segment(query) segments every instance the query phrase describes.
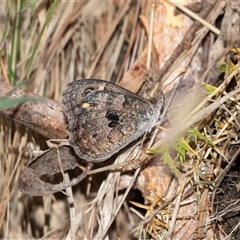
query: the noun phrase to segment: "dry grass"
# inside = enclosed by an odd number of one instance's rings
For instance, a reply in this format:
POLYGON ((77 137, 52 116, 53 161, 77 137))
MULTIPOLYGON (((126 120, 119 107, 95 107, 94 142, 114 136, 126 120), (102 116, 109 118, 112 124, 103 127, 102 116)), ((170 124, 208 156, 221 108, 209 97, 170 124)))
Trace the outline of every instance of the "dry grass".
MULTIPOLYGON (((138 77, 131 75, 134 71, 133 64, 145 64, 146 56, 144 55, 148 40, 146 33, 149 29, 147 21, 150 19, 151 5, 148 1, 106 1, 50 2, 40 1, 24 8, 19 1, 5 1, 0 5, 0 29, 3 34, 0 44, 0 55, 1 79, 14 85, 20 81, 27 79, 25 89, 48 98, 61 101, 61 95, 67 84, 73 80, 90 77, 110 80, 148 97, 159 89, 159 80, 163 81, 166 100, 163 124, 169 130, 158 133, 152 148, 159 155, 146 162, 151 157, 143 152, 138 159, 137 170, 126 169, 126 159, 134 148, 130 148, 120 154, 110 172, 92 175, 76 188, 66 190, 68 197, 62 194, 49 195, 42 197, 30 197, 19 192, 16 187, 22 168, 41 150, 46 150, 45 138, 33 131, 4 117, 0 117, 0 187, 0 214, 1 238, 8 239, 63 238, 74 239, 105 239, 106 234, 110 239, 134 239, 139 236, 150 236, 155 239, 173 239, 200 238, 211 239, 228 235, 220 231, 219 235, 213 231, 217 217, 214 206, 214 197, 224 174, 218 175, 217 170, 228 169, 233 165, 234 154, 230 154, 232 144, 230 140, 238 132, 239 94, 239 66, 229 61, 228 51, 236 45, 236 29, 227 35, 221 35, 228 27, 226 22, 230 20, 235 12, 228 10, 224 17, 221 31, 199 25, 190 42, 185 41, 177 48, 193 23, 186 15, 181 14, 177 20, 171 15, 172 8, 164 3, 157 3, 155 10, 154 43, 152 66, 154 75, 162 78, 156 80, 154 91, 146 92, 149 88, 141 87, 145 71, 138 77), (224 66, 225 76, 220 83, 218 77, 219 73, 214 67, 220 58, 228 60, 224 66), (227 48, 218 48, 212 43, 216 40, 222 42, 227 39, 227 48), (170 56, 176 56, 167 71, 162 66, 170 56), (196 79, 213 84, 217 83, 218 89, 210 85, 200 86, 196 79), (182 71, 187 71, 181 80, 170 83, 182 71), (137 210, 130 208, 129 200, 133 200, 137 210), (125 167, 122 171, 113 171, 118 166, 125 167), (171 102, 171 93, 177 93, 171 102), (159 65, 163 74, 158 74, 159 65), (232 90, 233 79, 236 90, 232 90), (133 185, 138 190, 132 192, 133 185), (129 233, 134 229, 135 236, 129 233), (144 17, 139 21, 140 13, 144 17)), ((225 9, 225 2, 215 4, 213 9, 203 19, 213 25, 225 9)))

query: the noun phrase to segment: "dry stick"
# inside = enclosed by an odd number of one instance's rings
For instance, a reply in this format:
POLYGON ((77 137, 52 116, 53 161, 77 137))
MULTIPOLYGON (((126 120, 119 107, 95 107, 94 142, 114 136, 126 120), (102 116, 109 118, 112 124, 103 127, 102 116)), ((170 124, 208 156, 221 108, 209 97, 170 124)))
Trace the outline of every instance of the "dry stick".
POLYGON ((124 166, 134 164, 134 163, 126 161, 126 162, 117 163, 115 164, 103 167, 92 170, 89 171, 88 175, 91 175, 96 174, 101 172, 110 171, 115 171, 119 169, 122 169, 124 166))
MULTIPOLYGON (((209 191, 209 187, 205 187, 204 192, 203 192, 200 206, 199 211, 199 215, 198 219, 199 219, 197 228, 197 232, 196 239, 202 239, 203 235, 203 233, 202 233, 204 221, 206 218, 203 217, 207 214, 204 213, 206 212, 208 208, 208 204, 207 203, 209 191)), ((206 178, 210 183, 211 179, 211 178, 214 168, 215 164, 213 163, 212 162, 208 171, 208 176, 211 176, 206 178)))
MULTIPOLYGON (((70 239, 74 240, 75 238, 76 229, 75 222, 75 212, 74 201, 72 189, 72 186, 71 186, 67 188, 66 187, 67 199, 69 204, 70 212, 70 229, 69 231, 66 239, 70 239)), ((57 157, 61 172, 63 177, 63 181, 67 183, 71 182, 70 181, 70 178, 68 174, 69 173, 64 173, 61 161, 59 150, 60 149, 56 148, 57 152, 57 157)))
MULTIPOLYGON (((10 205, 11 204, 7 204, 6 213, 6 217, 4 213, 4 215, 6 218, 6 222, 5 229, 6 233, 5 235, 5 239, 8 239, 9 228, 10 220, 10 214, 9 214, 10 212, 9 207, 10 209, 10 205)), ((5 193, 6 200, 8 203, 10 202, 9 189, 8 190, 6 194, 5 193)), ((2 224, 1 225, 2 227, 2 224)))
POLYGON ((184 189, 187 184, 190 180, 191 179, 186 179, 186 176, 183 182, 181 187, 177 190, 176 195, 175 206, 172 216, 172 221, 170 223, 167 236, 169 236, 166 238, 170 238, 170 236, 172 236, 174 232, 176 224, 177 216, 179 212, 181 200, 184 192, 184 189))
MULTIPOLYGON (((124 194, 121 199, 117 204, 117 208, 115 211, 114 216, 110 216, 112 217, 108 220, 108 223, 105 218, 104 220, 106 223, 105 225, 103 222, 103 232, 101 232, 101 237, 105 237, 102 235, 106 235, 109 228, 116 217, 128 194, 132 187, 135 182, 138 175, 141 170, 141 167, 142 163, 141 163, 133 177, 132 177, 130 185, 129 184, 124 194)), ((116 181, 115 180, 117 175, 120 175, 120 172, 114 172, 109 174, 107 179, 104 184, 103 189, 99 189, 98 193, 100 193, 100 196, 97 196, 97 199, 93 201, 96 203, 103 199, 104 196, 102 195, 106 195, 107 191, 109 194, 111 191, 115 192, 116 190, 114 186, 114 189, 110 189, 110 183, 113 188, 113 182, 114 180, 114 185, 116 185, 116 181), (110 179, 110 181, 112 182, 108 183, 110 179)), ((118 157, 117 161, 122 159, 121 157, 123 156, 125 161, 125 154, 118 157)), ((106 203, 109 196, 105 196, 104 202, 106 203)), ((108 210, 109 208, 111 203, 109 203, 108 210)), ((108 215, 110 214, 108 213, 107 213, 108 215)), ((103 208, 102 211, 104 210, 103 208)), ((99 235, 98 238, 99 240, 99 235)))
POLYGON ((149 37, 148 45, 147 54, 147 58, 146 69, 149 70, 150 70, 151 66, 151 56, 152 52, 153 38, 153 30, 154 20, 154 16, 155 10, 154 12, 155 7, 155 3, 152 3, 151 6, 152 9, 151 10, 150 22, 149 37))
POLYGON ((175 1, 174 2, 170 0, 169 0, 169 4, 170 2, 173 6, 174 5, 182 11, 187 15, 189 16, 198 22, 200 22, 200 23, 208 28, 214 33, 218 35, 220 34, 220 30, 202 18, 200 17, 196 14, 190 10, 186 7, 180 4, 175 1))
MULTIPOLYGON (((91 216, 93 216, 93 212, 96 208, 97 204, 101 203, 99 207, 102 206, 100 210, 101 218, 101 228, 105 228, 109 223, 111 221, 111 217, 109 214, 109 208, 112 208, 112 201, 111 199, 109 200, 109 197, 112 198, 112 194, 108 195, 109 191, 113 192, 115 191, 116 179, 120 173, 121 172, 114 172, 109 174, 106 180, 102 183, 97 195, 90 205, 92 205, 85 213, 90 212, 88 211, 92 210, 91 216), (104 217, 105 213, 107 214, 106 218, 104 217), (108 211, 106 212, 106 206, 108 211), (108 200, 109 201, 109 205, 108 202, 108 200)), ((116 160, 116 161, 120 161, 125 160, 125 156, 121 155, 122 157, 119 156, 116 160)), ((94 224, 90 222, 89 222, 88 226, 91 226, 87 229, 91 229, 93 232, 93 228, 94 224)), ((99 231, 98 235, 102 233, 102 229, 99 228, 98 233, 99 231)))
MULTIPOLYGON (((179 45, 178 45, 173 53, 166 63, 164 65, 159 74, 157 75, 156 80, 157 82, 161 81, 162 83, 169 77, 172 72, 171 69, 175 69, 176 67, 174 64, 175 61, 181 54, 183 52, 190 46, 196 34, 196 33, 202 26, 200 23, 196 22, 195 21, 186 34, 184 38, 179 45)), ((202 10, 199 15, 203 18, 207 18, 206 17, 212 9, 214 2, 211 4, 207 2, 204 2, 203 5, 202 10)), ((220 4, 218 3, 214 4, 216 5, 220 4)))
MULTIPOLYGON (((74 199, 72 189, 72 187, 70 187, 66 189, 68 204, 69 202, 70 214, 70 228, 66 238, 68 240, 73 240, 75 239, 76 231, 77 230, 75 222, 76 222, 76 213, 74 203, 74 199)), ((68 173, 66 173, 64 174, 65 180, 69 182, 70 180, 68 173)))
MULTIPOLYGON (((102 207, 99 209, 100 215, 101 222, 100 220, 99 222, 101 226, 99 230, 99 235, 102 236, 102 233, 105 229, 106 233, 107 233, 112 223, 118 214, 120 209, 122 206, 122 204, 125 200, 124 195, 120 204, 120 206, 117 203, 118 199, 117 197, 118 195, 117 190, 115 187, 117 183, 121 173, 119 172, 114 172, 112 175, 111 181, 109 182, 109 186, 108 191, 104 197, 103 201, 102 202, 102 207), (118 210, 114 212, 115 209, 117 204, 120 207, 119 210, 118 210), (116 214, 115 215, 115 216, 112 215, 116 214)), ((98 238, 98 236, 95 236, 95 238, 98 238)))
MULTIPOLYGON (((181 201, 185 190, 185 186, 187 186, 191 180, 190 173, 186 173, 184 178, 183 179, 183 183, 180 184, 182 185, 178 187, 177 191, 173 191, 175 192, 175 196, 176 198, 173 204, 174 204, 175 208, 174 206, 173 214, 171 216, 171 220, 169 225, 168 232, 166 235, 166 239, 171 239, 169 238, 173 235, 176 228, 176 222, 181 205, 192 204, 196 201, 194 200, 190 200, 182 202, 181 201)), ((185 229, 185 232, 182 233, 182 236, 184 236, 188 230, 188 229, 185 229)), ((189 216, 185 216, 184 215, 183 220, 187 218, 189 216)), ((178 237, 178 239, 182 239, 182 237, 178 237)), ((191 226, 187 227, 189 228, 191 226)), ((173 189, 173 186, 172 187, 173 189)))
MULTIPOLYGON (((123 196, 118 204, 118 205, 117 209, 116 209, 114 214, 105 228, 102 233, 100 239, 104 238, 106 236, 107 232, 110 227, 112 223, 116 217, 124 202, 129 192, 135 183, 138 176, 141 170, 141 168, 144 163, 143 159, 142 161, 138 162, 138 168, 133 176, 129 186, 127 188, 123 196)), ((117 166, 124 165, 128 165, 132 163, 126 162, 118 164, 117 164, 114 166, 119 165, 117 166)), ((104 191, 100 189, 101 192, 105 192, 104 191)), ((112 174, 114 174, 113 172, 112 174)), ((110 166, 109 167, 110 169, 110 166)))
POLYGON ((85 223, 85 238, 83 239, 94 239, 92 238, 95 224, 94 224, 96 221, 96 205, 94 205, 90 208, 94 210, 91 211, 90 217, 88 218, 88 222, 85 223), (91 227, 88 227, 89 226, 91 227))
MULTIPOLYGON (((116 84, 118 84, 120 80, 122 75, 123 75, 124 68, 126 67, 127 60, 129 59, 129 55, 132 49, 133 45, 134 43, 135 45, 137 35, 139 35, 140 27, 138 24, 137 26, 138 14, 135 14, 135 19, 134 19, 132 28, 133 30, 131 31, 130 40, 128 42, 128 48, 124 57, 124 61, 123 59, 122 64, 118 72, 120 72, 119 73, 116 80, 116 84)), ((139 3, 138 6, 138 10, 139 10, 139 3)))
POLYGON ((99 61, 99 60, 103 53, 110 38, 114 32, 117 26, 122 18, 129 8, 130 2, 131 1, 126 1, 121 8, 118 13, 116 13, 117 18, 114 21, 111 26, 111 27, 107 33, 105 38, 102 42, 97 51, 98 53, 93 62, 87 74, 87 78, 90 78, 93 74, 94 69, 95 71, 96 66, 99 61))
POLYGON ((15 147, 17 143, 19 143, 18 150, 19 154, 16 160, 16 156, 13 162, 13 154, 9 154, 7 159, 9 164, 8 165, 5 176, 2 180, 2 192, 0 200, 0 209, 2 210, 0 214, 0 226, 3 226, 3 222, 5 219, 6 225, 5 238, 8 239, 10 218, 9 211, 10 213, 9 204, 10 200, 16 192, 15 190, 16 184, 15 185, 16 175, 18 175, 19 166, 22 159, 22 149, 25 145, 26 146, 27 139, 27 135, 25 132, 24 136, 20 136, 20 132, 15 132, 14 134, 13 141, 11 142, 15 147))
MULTIPOLYGON (((79 1, 74 7, 71 12, 70 12, 68 17, 66 17, 66 20, 61 27, 58 32, 55 32, 50 44, 45 53, 43 62, 46 68, 49 65, 51 61, 54 56, 54 54, 58 49, 60 42, 60 38, 61 40, 62 36, 71 23, 79 16, 80 9, 81 9, 84 3, 85 2, 79 1)), ((79 22, 78 23, 79 25, 79 22)))
POLYGON ((43 230, 44 235, 47 234, 49 226, 50 226, 51 206, 51 201, 52 195, 47 195, 43 196, 43 205, 45 218, 43 230))
POLYGON ((107 66, 108 71, 107 69, 106 79, 111 79, 111 78, 113 75, 115 68, 116 64, 117 66, 118 56, 120 55, 123 44, 124 41, 127 34, 126 33, 129 23, 129 17, 127 14, 126 17, 123 19, 123 23, 121 27, 121 34, 117 37, 115 36, 116 43, 113 44, 114 49, 115 49, 112 53, 112 51, 109 52, 108 50, 108 54, 111 56, 106 56, 107 58, 111 58, 111 60, 109 64, 107 66))
POLYGON ((136 180, 138 175, 139 174, 141 170, 141 166, 140 165, 139 169, 137 169, 130 183, 128 188, 126 190, 120 202, 119 203, 117 208, 115 212, 107 226, 102 233, 102 234, 99 239, 101 240, 104 239, 111 225, 115 219, 120 209, 121 209, 122 205, 126 198, 129 192, 135 183, 136 180))
MULTIPOLYGON (((229 112, 227 108, 226 111, 226 112, 230 113, 230 117, 231 116, 221 129, 218 133, 216 137, 216 139, 219 139, 220 137, 230 124, 235 120, 237 115, 238 115, 238 112, 236 111, 233 113, 229 112)), ((230 100, 232 100, 231 98, 230 100)))
POLYGON ((4 81, 9 82, 10 82, 8 76, 8 72, 6 67, 3 61, 3 58, 1 58, 0 61, 0 66, 4 81))
MULTIPOLYGON (((5 175, 8 176, 10 175, 10 179, 9 177, 5 180, 3 188, 2 195, 0 201, 0 208, 4 210, 0 212, 0 226, 2 226, 5 215, 6 214, 8 219, 9 215, 9 210, 8 206, 9 200, 11 197, 10 187, 9 187, 12 182, 13 178, 16 174, 22 156, 22 152, 20 152, 20 153, 15 164, 14 168, 12 172, 5 175), (7 212, 4 211, 8 210, 7 211, 7 212)), ((24 146, 26 142, 26 135, 24 138, 24 141, 20 141, 21 143, 19 148, 22 149, 22 146, 24 146)), ((9 223, 9 219, 8 221, 7 219, 7 223, 9 223)), ((8 224, 7 227, 8 229, 8 224)), ((10 168, 9 169, 10 171, 10 168)), ((7 234, 7 231, 6 232, 7 234)))
MULTIPOLYGON (((7 184, 7 189, 9 189, 9 187, 12 182, 13 177, 15 176, 18 168, 22 159, 22 156, 23 152, 21 151, 20 152, 18 155, 17 162, 15 159, 15 164, 14 169, 13 169, 9 180, 7 184)), ((20 150, 22 150, 25 145, 26 147, 27 139, 27 135, 25 132, 25 136, 21 138, 21 140, 19 146, 19 150, 20 150)))

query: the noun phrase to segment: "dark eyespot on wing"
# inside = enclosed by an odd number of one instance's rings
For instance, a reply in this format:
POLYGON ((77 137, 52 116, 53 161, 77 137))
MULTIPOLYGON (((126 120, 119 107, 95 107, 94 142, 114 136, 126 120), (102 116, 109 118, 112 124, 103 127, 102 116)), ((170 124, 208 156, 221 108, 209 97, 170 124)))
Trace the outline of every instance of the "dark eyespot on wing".
POLYGON ((117 122, 113 122, 113 121, 109 123, 108 126, 108 127, 113 128, 117 125, 117 122))
POLYGON ((118 124, 119 118, 117 112, 113 111, 107 111, 105 116, 110 122, 108 125, 108 127, 113 128, 118 124))
POLYGON ((119 118, 119 117, 116 111, 107 111, 105 116, 109 121, 110 119, 110 124, 109 122, 108 127, 113 128, 118 124, 119 118))
POLYGON ((106 114, 106 118, 111 121, 119 121, 119 117, 116 111, 107 111, 106 114))

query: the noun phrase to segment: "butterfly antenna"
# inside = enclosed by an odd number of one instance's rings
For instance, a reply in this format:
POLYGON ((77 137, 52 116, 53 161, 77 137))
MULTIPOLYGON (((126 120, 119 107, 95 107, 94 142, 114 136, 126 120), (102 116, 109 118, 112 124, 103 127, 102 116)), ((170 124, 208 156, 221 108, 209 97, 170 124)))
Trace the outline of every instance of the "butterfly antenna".
MULTIPOLYGON (((185 74, 187 72, 185 71, 182 72, 178 75, 169 83, 165 86, 164 87, 162 90, 166 89, 166 88, 176 80, 181 76, 185 74)), ((162 86, 162 85, 161 84, 161 86, 162 86)))

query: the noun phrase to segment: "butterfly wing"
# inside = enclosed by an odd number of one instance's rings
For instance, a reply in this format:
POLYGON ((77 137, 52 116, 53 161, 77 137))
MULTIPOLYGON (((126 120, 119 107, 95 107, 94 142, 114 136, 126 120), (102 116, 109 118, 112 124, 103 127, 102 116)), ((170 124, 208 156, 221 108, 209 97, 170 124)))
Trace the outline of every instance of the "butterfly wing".
POLYGON ((63 102, 69 122, 69 126, 70 144, 73 146, 76 153, 80 158, 84 158, 88 161, 97 162, 103 161, 107 159, 124 147, 141 136, 145 132, 149 129, 154 112, 152 104, 144 99, 128 91, 108 82, 97 80, 79 80, 70 84, 63 95, 63 102))

